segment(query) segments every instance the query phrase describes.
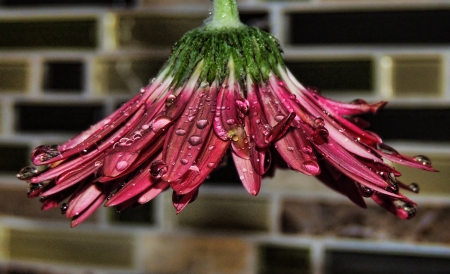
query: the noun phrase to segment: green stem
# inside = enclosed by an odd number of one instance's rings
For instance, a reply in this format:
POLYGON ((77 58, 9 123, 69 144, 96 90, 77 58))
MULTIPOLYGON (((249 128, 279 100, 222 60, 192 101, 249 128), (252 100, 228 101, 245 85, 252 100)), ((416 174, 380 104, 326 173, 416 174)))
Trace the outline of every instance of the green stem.
POLYGON ((243 25, 239 19, 239 15, 236 0, 213 0, 212 7, 212 13, 210 18, 207 24, 207 26, 211 28, 234 27, 239 27, 243 25))

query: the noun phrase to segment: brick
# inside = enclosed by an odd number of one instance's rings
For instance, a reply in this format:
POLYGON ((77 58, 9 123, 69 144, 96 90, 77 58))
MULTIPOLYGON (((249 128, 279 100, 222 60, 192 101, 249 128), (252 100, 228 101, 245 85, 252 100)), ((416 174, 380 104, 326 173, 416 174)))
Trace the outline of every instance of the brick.
POLYGON ((17 260, 24 260, 55 263, 60 263, 72 265, 79 265, 114 268, 131 268, 133 263, 134 247, 133 237, 129 236, 115 234, 94 232, 81 232, 73 229, 69 230, 56 230, 24 229, 12 228, 7 232, 9 237, 8 251, 10 259, 17 260))
POLYGON ((0 39, 0 48, 7 49, 21 49, 44 48, 64 48, 68 49, 72 48, 92 49, 97 46, 97 20, 93 18, 71 18, 57 19, 53 18, 43 19, 33 19, 24 19, 20 21, 16 20, 5 20, 0 21, 0 37, 8 37, 8 39, 0 39))
POLYGON ((313 11, 293 12, 288 14, 289 18, 289 31, 288 36, 291 44, 299 46, 318 45, 322 46, 345 45, 368 45, 372 46, 387 45, 444 45, 450 43, 450 37, 441 34, 450 32, 450 9, 431 9, 380 10, 348 11, 313 11), (324 35, 325 32, 330 35, 324 35))
POLYGON ((44 79, 44 91, 63 92, 80 92, 83 90, 84 82, 84 63, 80 61, 47 61, 44 65, 45 72, 44 79))
POLYGON ((204 20, 204 15, 198 16, 189 16, 191 17, 177 15, 171 16, 153 15, 121 15, 118 20, 118 27, 117 31, 118 43, 121 48, 166 48, 170 47, 181 38, 183 34, 190 30, 202 25, 204 20))
POLYGON ((11 174, 16 174, 24 166, 28 165, 29 153, 29 147, 25 145, 12 144, 4 143, 0 143, 0 173, 11 174))
POLYGON ((198 199, 194 202, 188 205, 180 214, 175 216, 175 210, 172 205, 168 205, 167 213, 169 218, 173 219, 179 227, 188 227, 201 229, 220 230, 233 230, 256 231, 268 231, 270 226, 270 206, 269 202, 266 198, 249 196, 237 196, 213 194, 203 194, 200 192, 198 199))
POLYGON ((416 215, 413 219, 407 220, 403 220, 396 217, 382 208, 367 200, 369 205, 367 209, 360 208, 353 204, 321 201, 305 201, 290 199, 283 202, 281 218, 282 232, 289 234, 295 234, 307 236, 327 236, 332 235, 339 238, 368 239, 373 240, 402 241, 446 244, 450 244, 450 233, 447 229, 450 224, 450 207, 447 205, 426 205, 420 204, 416 215))
POLYGON ((413 255, 406 252, 400 254, 390 251, 369 252, 358 250, 353 251, 333 250, 328 250, 325 254, 325 273, 332 274, 344 273, 348 274, 371 273, 404 273, 429 274, 446 273, 450 267, 450 261, 448 256, 434 256, 430 254, 413 255))
POLYGON ((154 202, 153 200, 137 208, 128 208, 124 210, 119 213, 115 208, 109 208, 110 214, 110 221, 115 224, 143 224, 150 225, 154 223, 155 216, 154 215, 154 202))
POLYGON ((261 274, 282 273, 285 274, 306 274, 311 273, 311 264, 310 253, 309 249, 305 248, 297 247, 290 247, 278 245, 263 245, 259 247, 259 269, 258 273, 261 274))
POLYGON ((103 117, 103 109, 101 105, 97 104, 88 103, 84 105, 80 104, 69 104, 47 103, 30 103, 24 102, 15 104, 15 112, 18 117, 16 127, 17 131, 28 132, 41 133, 44 131, 69 132, 78 132, 86 129, 97 121, 103 117))
POLYGON ((213 273, 222 274, 252 273, 252 256, 254 256, 251 246, 247 243, 241 240, 233 238, 205 237, 191 236, 193 237, 171 236, 149 236, 143 241, 144 249, 143 254, 145 254, 144 261, 146 273, 162 273, 166 274, 173 273, 191 273, 202 274, 213 273))
POLYGON ((114 94, 118 93, 133 94, 139 92, 140 88, 145 86, 149 83, 150 79, 157 76, 157 74, 165 62, 165 59, 147 58, 134 59, 132 58, 122 58, 118 59, 98 59, 95 64, 95 75, 94 77, 96 92, 101 93, 114 94))
POLYGON ((392 56, 392 83, 393 95, 397 97, 441 97, 443 90, 443 81, 444 77, 443 68, 443 61, 440 56, 424 56, 419 55, 415 56, 392 56))
POLYGON ((0 60, 0 93, 16 92, 23 93, 27 91, 29 86, 29 71, 28 62, 24 60, 0 60))
POLYGON ((373 62, 369 59, 363 59, 357 60, 353 59, 345 60, 325 60, 321 59, 319 60, 287 60, 286 65, 291 71, 302 83, 304 85, 308 87, 320 88, 321 91, 346 92, 350 91, 357 92, 371 93, 373 89, 373 62))

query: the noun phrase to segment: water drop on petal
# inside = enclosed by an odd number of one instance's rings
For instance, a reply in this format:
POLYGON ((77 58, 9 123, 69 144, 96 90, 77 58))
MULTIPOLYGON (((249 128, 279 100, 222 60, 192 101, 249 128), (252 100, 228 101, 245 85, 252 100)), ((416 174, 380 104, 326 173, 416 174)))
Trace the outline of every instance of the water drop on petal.
POLYGON ((417 162, 421 163, 421 164, 426 166, 430 166, 432 165, 431 161, 427 156, 421 155, 417 155, 412 158, 417 162))
POLYGON ((186 165, 188 162, 188 160, 183 158, 184 159, 180 159, 180 163, 184 165, 186 165))
POLYGON ((175 133, 180 136, 182 136, 186 134, 186 131, 182 128, 180 128, 176 130, 175 133))
POLYGON ((34 177, 38 174, 38 170, 35 167, 29 166, 22 168, 16 176, 18 179, 23 180, 28 180, 34 177))
POLYGON ((118 171, 122 171, 126 169, 129 165, 130 164, 126 161, 119 161, 116 165, 116 170, 118 171))
POLYGON ((201 129, 205 128, 208 124, 208 121, 205 119, 200 119, 202 120, 198 120, 196 123, 197 128, 201 129))
POLYGON ((203 141, 202 137, 197 135, 193 135, 188 139, 188 143, 192 145, 193 146, 195 146, 201 144, 203 141))

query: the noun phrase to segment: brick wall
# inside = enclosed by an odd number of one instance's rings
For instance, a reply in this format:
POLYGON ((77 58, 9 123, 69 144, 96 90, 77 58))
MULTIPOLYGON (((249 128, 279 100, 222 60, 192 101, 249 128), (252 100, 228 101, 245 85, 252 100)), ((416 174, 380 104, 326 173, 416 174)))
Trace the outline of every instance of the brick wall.
POLYGON ((262 190, 258 197, 251 197, 243 190, 231 164, 214 174, 202 187, 199 199, 177 216, 171 204, 171 193, 166 193, 138 209, 118 213, 102 207, 82 225, 72 229, 57 209, 41 213, 39 201, 26 199, 26 184, 15 179, 18 170, 29 163, 29 154, 35 146, 45 143, 60 143, 101 118, 132 96, 154 76, 169 54, 171 45, 186 31, 201 25, 207 13, 209 1, 109 0, 81 1, 43 0, 2 0, 0 7, 0 273, 315 273, 445 273, 450 267, 450 198, 450 80, 450 4, 446 1, 375 1, 306 0, 300 1, 240 1, 242 21, 264 28, 279 37, 289 67, 305 85, 321 88, 325 95, 344 101, 360 98, 370 101, 390 100, 388 107, 376 116, 365 117, 387 142, 409 155, 428 154, 440 173, 430 173, 397 167, 404 173, 403 182, 420 182, 419 211, 414 220, 401 221, 371 203, 366 211, 356 207, 339 195, 329 190, 313 178, 285 170, 277 171, 275 177, 264 180, 262 190))

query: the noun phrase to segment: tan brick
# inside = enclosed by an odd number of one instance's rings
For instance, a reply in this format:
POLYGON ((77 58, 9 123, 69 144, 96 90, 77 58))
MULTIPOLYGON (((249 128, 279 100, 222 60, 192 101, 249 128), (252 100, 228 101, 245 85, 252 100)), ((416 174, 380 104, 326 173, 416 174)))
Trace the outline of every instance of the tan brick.
POLYGON ((175 210, 171 204, 167 205, 167 217, 175 222, 178 227, 188 227, 204 229, 221 230, 239 230, 262 231, 268 231, 270 226, 270 207, 268 199, 261 197, 257 197, 242 195, 236 196, 230 195, 204 194, 200 193, 198 199, 194 202, 188 205, 179 215, 175 215, 175 210))
POLYGON ((27 91, 29 84, 28 78, 29 72, 28 62, 24 60, 0 60, 0 93, 11 92, 19 92, 23 93, 27 91))
POLYGON ((131 236, 94 232, 90 233, 77 231, 73 229, 69 230, 50 230, 28 229, 18 229, 14 228, 8 230, 7 234, 9 238, 8 251, 10 259, 17 260, 29 260, 34 261, 60 263, 74 265, 83 265, 92 266, 128 268, 132 267, 134 251, 134 242, 131 236))
POLYGON ((366 199, 369 205, 367 209, 360 208, 355 205, 348 203, 335 203, 324 201, 307 201, 290 199, 283 202, 281 223, 283 232, 291 234, 295 234, 321 236, 329 236, 347 238, 399 241, 420 242, 430 242, 448 245, 450 242, 450 233, 448 229, 450 222, 450 209, 448 205, 419 205, 417 213, 415 217, 409 220, 400 219, 366 199))
POLYGON ((176 273, 190 273, 201 274, 212 273, 223 274, 251 273, 253 251, 251 246, 247 243, 235 238, 201 237, 195 236, 191 237, 173 236, 151 236, 146 238, 144 242, 145 246, 144 255, 146 273, 159 273, 163 274, 176 273))
POLYGON ((118 40, 118 44, 120 48, 169 48, 187 32, 202 25, 205 18, 203 14, 198 16, 190 15, 189 17, 180 15, 143 15, 136 14, 132 15, 122 15, 118 17, 118 24, 116 36, 118 40))
POLYGON ((156 77, 160 69, 164 63, 166 59, 144 58, 137 59, 129 58, 122 58, 118 59, 98 59, 95 65, 95 75, 94 79, 96 92, 101 93, 114 94, 118 93, 133 94, 142 87, 147 85, 152 77, 156 77))
POLYGON ((416 56, 396 56, 392 57, 393 62, 392 75, 392 85, 394 96, 407 97, 437 97, 441 96, 443 88, 443 62, 440 56, 425 56, 420 55, 416 56))

